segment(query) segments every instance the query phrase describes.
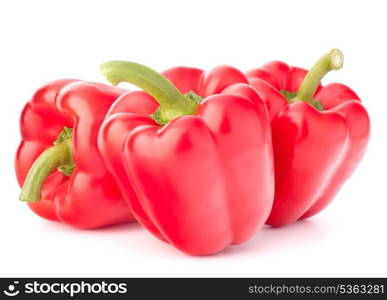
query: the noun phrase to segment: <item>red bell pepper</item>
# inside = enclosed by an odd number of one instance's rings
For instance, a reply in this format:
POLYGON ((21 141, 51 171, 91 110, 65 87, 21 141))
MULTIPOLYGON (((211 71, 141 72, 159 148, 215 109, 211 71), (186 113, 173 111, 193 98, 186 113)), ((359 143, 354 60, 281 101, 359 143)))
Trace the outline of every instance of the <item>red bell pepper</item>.
POLYGON ((272 205, 274 186, 270 126, 265 106, 252 87, 247 85, 247 79, 241 72, 233 68, 224 66, 207 73, 194 68, 174 68, 164 73, 166 77, 144 66, 135 63, 115 61, 103 64, 101 69, 106 78, 113 84, 125 81, 136 85, 144 90, 124 94, 113 106, 99 133, 99 147, 109 169, 115 176, 124 191, 124 195, 136 218, 155 235, 187 253, 195 255, 215 254, 230 244, 239 244, 249 239, 266 220, 272 205), (132 113, 140 102, 147 108, 140 112, 132 113))
POLYGON ((18 182, 23 187, 20 199, 27 202, 33 211, 40 216, 49 220, 60 221, 82 228, 92 228, 134 220, 122 197, 114 179, 107 170, 97 147, 97 138, 98 130, 111 104, 125 91, 105 84, 71 80, 58 80, 47 84, 37 91, 30 101, 25 106, 20 121, 22 140, 17 152, 15 165, 18 182))
POLYGON ((319 60, 310 71, 296 67, 292 67, 282 62, 277 61, 266 64, 261 68, 252 70, 247 73, 250 83, 256 90, 266 104, 271 119, 275 165, 276 187, 274 204, 267 223, 273 226, 282 226, 317 214, 330 203, 341 187, 354 171, 365 152, 370 132, 369 117, 358 96, 347 86, 337 83, 321 86, 320 81, 327 72, 341 68, 343 63, 342 53, 338 49, 333 49, 319 60))

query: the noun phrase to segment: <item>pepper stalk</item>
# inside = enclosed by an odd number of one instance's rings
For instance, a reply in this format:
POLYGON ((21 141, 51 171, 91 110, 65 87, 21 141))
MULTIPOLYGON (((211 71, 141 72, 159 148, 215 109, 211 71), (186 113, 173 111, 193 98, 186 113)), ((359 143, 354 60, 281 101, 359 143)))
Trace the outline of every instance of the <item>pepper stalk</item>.
POLYGON ((19 199, 26 202, 36 202, 41 200, 41 192, 43 184, 49 175, 56 170, 63 172, 66 176, 70 176, 75 167, 72 155, 72 129, 65 127, 51 147, 45 150, 35 161, 31 167, 24 182, 19 199))
POLYGON ((143 65, 137 63, 125 61, 110 61, 101 65, 100 69, 103 75, 111 84, 116 85, 122 82, 127 82, 133 84, 142 89, 153 97, 160 105, 156 112, 150 116, 160 125, 163 125, 180 116, 194 114, 201 97, 191 92, 186 95, 182 94, 166 77, 152 69, 143 65))
POLYGON ((327 53, 320 58, 308 72, 301 84, 297 92, 293 93, 286 91, 282 91, 290 103, 294 102, 299 101, 307 102, 314 106, 320 110, 324 110, 319 100, 313 98, 322 79, 326 74, 333 70, 338 70, 342 68, 344 61, 344 57, 342 52, 338 49, 332 49, 327 53))

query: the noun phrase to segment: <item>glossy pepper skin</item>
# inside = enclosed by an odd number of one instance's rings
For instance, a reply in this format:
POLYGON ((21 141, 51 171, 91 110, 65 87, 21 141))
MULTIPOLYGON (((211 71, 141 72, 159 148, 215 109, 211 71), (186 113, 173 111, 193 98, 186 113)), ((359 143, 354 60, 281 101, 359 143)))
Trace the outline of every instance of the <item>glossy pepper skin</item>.
POLYGON ((364 154, 368 143, 370 132, 370 126, 368 114, 355 92, 345 85, 336 82, 322 87, 320 81, 323 75, 332 69, 341 68, 343 58, 340 50, 334 49, 322 58, 309 73, 307 70, 296 67, 292 67, 282 62, 276 61, 269 63, 258 69, 251 70, 247 74, 250 83, 256 90, 267 106, 272 126, 273 145, 275 165, 276 187, 274 203, 267 224, 274 226, 281 226, 313 216, 323 210, 333 199, 344 183, 353 173, 364 154), (283 95, 290 95, 290 101, 283 95))
MULTIPOLYGON (((182 251, 194 255, 205 255, 219 252, 230 244, 239 244, 250 238, 264 223, 272 206, 274 183, 270 126, 265 106, 254 90, 247 83, 246 77, 239 71, 231 67, 223 66, 206 73, 198 69, 181 67, 170 69, 162 74, 172 82, 163 82, 164 77, 159 74, 153 85, 155 89, 134 80, 131 70, 129 76, 124 71, 144 66, 127 62, 111 62, 101 66, 105 77, 114 84, 123 81, 132 82, 147 91, 135 91, 122 95, 112 107, 99 132, 99 146, 108 167, 125 190, 124 195, 137 220, 159 238, 170 243, 182 251), (180 103, 190 100, 198 101, 198 95, 204 99, 194 105, 195 109, 174 115, 161 126, 150 115, 159 107, 167 113, 176 109, 167 103, 157 93, 161 85, 169 97, 178 89, 180 103), (145 111, 133 113, 138 103, 144 103, 145 111)), ((155 71, 146 68, 146 78, 154 77, 155 71)))
POLYGON ((24 108, 20 121, 22 140, 17 152, 15 164, 17 178, 21 188, 24 184, 21 196, 21 200, 27 201, 31 209, 40 216, 46 219, 63 222, 81 228, 93 228, 134 220, 121 195, 114 179, 107 170, 97 147, 97 136, 98 130, 110 106, 124 91, 109 85, 75 80, 57 80, 47 84, 38 90, 24 108), (25 179, 30 170, 29 180, 25 179))

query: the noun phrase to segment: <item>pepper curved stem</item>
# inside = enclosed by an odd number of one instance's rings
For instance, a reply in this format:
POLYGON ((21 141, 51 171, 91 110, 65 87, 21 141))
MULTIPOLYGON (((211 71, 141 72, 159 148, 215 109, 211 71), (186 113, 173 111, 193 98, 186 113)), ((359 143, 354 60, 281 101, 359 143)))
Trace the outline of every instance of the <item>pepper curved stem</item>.
POLYGON ((127 82, 133 84, 142 89, 153 97, 160 105, 159 109, 151 116, 159 123, 163 125, 176 118, 183 115, 193 114, 197 106, 197 102, 183 95, 166 77, 150 68, 137 63, 125 61, 110 61, 101 65, 100 69, 105 78, 114 85, 116 85, 121 82, 127 82))
POLYGON ((41 192, 42 186, 46 179, 53 171, 62 166, 74 164, 73 163, 71 145, 71 137, 62 142, 54 145, 43 152, 37 159, 34 163, 29 171, 24 183, 20 196, 20 201, 32 202, 36 202, 41 200, 41 192))
POLYGON ((308 102, 313 102, 313 97, 322 78, 329 72, 333 70, 337 70, 341 69, 343 65, 344 59, 343 53, 338 49, 333 49, 327 53, 319 59, 307 74, 301 84, 296 97, 292 102, 298 100, 308 102))

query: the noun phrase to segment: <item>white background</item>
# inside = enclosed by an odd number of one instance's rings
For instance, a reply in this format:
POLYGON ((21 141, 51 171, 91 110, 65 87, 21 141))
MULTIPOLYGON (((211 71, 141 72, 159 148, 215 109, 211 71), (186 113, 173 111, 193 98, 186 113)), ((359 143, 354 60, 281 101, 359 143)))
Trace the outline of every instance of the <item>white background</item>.
POLYGON ((0 276, 387 276, 386 252, 387 196, 387 109, 386 86, 387 79, 386 6, 385 1, 211 1, 41 1, 0 1, 0 125, 1 129, 0 182, 0 276), (14 154, 20 141, 18 120, 22 107, 36 89, 46 81, 66 77, 104 81, 98 70, 99 63, 114 59, 132 60, 148 65, 160 71, 175 65, 197 66, 206 69, 225 63, 234 65, 244 71, 270 60, 279 59, 308 69, 323 53, 334 47, 340 48, 345 54, 345 66, 341 71, 330 73, 324 82, 342 81, 352 87, 363 100, 371 115, 372 127, 372 138, 365 158, 355 174, 345 186, 330 207, 313 219, 279 229, 264 228, 245 245, 230 247, 218 255, 207 257, 193 257, 180 253, 172 247, 157 240, 138 225, 131 224, 90 231, 83 231, 41 219, 32 213, 25 204, 18 201, 19 188, 16 182, 13 167, 14 154))

